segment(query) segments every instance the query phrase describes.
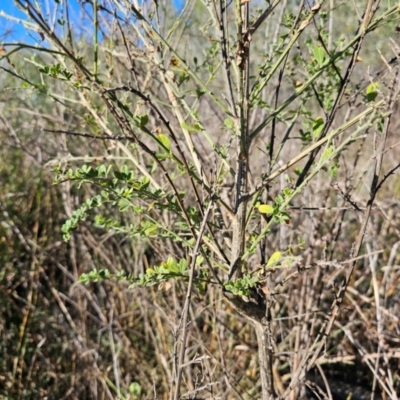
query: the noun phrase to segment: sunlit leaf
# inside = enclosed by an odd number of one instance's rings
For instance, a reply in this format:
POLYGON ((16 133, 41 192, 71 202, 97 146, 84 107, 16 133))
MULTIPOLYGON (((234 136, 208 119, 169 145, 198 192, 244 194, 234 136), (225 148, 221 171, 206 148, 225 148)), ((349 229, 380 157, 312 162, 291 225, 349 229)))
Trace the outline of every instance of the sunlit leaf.
POLYGON ((274 210, 273 206, 265 204, 261 204, 258 208, 259 212, 265 214, 273 214, 274 210))
POLYGON ((377 83, 372 83, 367 87, 366 91, 367 99, 368 102, 376 101, 375 100, 378 95, 378 93, 377 91, 379 88, 379 84, 377 83))
POLYGON ((317 138, 323 129, 324 127, 324 121, 322 117, 318 117, 314 120, 313 125, 313 137, 314 139, 317 138))
POLYGON ((186 130, 189 131, 197 131, 195 132, 201 131, 201 127, 197 124, 193 125, 187 124, 186 122, 182 122, 184 123, 181 123, 181 127, 186 130))
POLYGON ((267 267, 275 265, 277 263, 281 260, 282 254, 280 251, 277 251, 273 253, 269 259, 267 265, 267 267))
POLYGON ((171 146, 170 139, 164 134, 159 134, 157 137, 158 139, 163 145, 167 150, 170 150, 171 146))
POLYGON ((314 57, 320 67, 324 62, 325 58, 325 50, 320 46, 316 46, 318 47, 314 47, 313 52, 314 57))
POLYGON ((329 159, 334 150, 333 146, 329 146, 329 147, 325 149, 324 153, 323 153, 321 158, 322 160, 326 160, 329 159))
POLYGON ((225 126, 229 129, 233 129, 234 127, 234 122, 230 119, 225 119, 224 122, 225 126))

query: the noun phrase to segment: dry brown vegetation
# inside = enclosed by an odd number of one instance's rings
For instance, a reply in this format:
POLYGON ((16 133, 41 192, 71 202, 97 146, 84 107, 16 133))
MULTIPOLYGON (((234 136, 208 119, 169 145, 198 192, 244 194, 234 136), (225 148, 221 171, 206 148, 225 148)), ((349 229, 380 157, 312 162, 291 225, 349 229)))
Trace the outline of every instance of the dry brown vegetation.
POLYGON ((244 31, 236 32, 235 3, 251 27, 268 7, 268 2, 188 1, 181 13, 166 2, 133 2, 131 10, 118 1, 88 3, 80 21, 66 14, 67 1, 60 2, 62 9, 51 9, 66 22, 50 29, 32 2, 16 0, 34 24, 33 36, 38 47, 4 41, 4 53, 0 57, 0 285, 0 399, 309 399, 396 399, 400 390, 400 265, 398 92, 400 87, 396 40, 399 9, 392 3, 332 1, 319 2, 270 1, 273 11, 253 33, 248 70, 243 66, 238 49, 244 31), (128 190, 146 176, 154 198, 145 190, 122 195, 93 209, 68 233, 63 226, 84 203, 106 190, 117 190, 108 179, 85 175, 82 165, 122 172, 124 164, 135 176, 124 185, 128 190), (150 272, 170 258, 188 260, 183 275, 153 276, 150 272), (276 70, 249 108, 241 100, 248 79, 251 93, 257 75, 262 80, 275 66, 276 70), (326 54, 318 61, 318 53, 325 45, 332 57, 354 39, 354 43, 332 63, 326 54), (237 190, 242 159, 246 159, 248 182, 237 190), (277 219, 259 212, 258 205, 275 205, 277 219), (234 227, 243 199, 246 229, 234 227), (239 263, 235 265, 235 234, 243 237, 239 263), (239 139, 253 137, 243 155, 239 139), (253 286, 243 288, 246 277, 255 279, 253 286), (89 37, 70 24, 92 31, 89 37), (282 254, 275 264, 270 259, 278 250, 282 254), (319 152, 308 151, 320 140, 319 152), (93 18, 93 7, 97 7, 98 23, 93 18), (319 117, 325 122, 317 133, 319 117), (286 206, 277 207, 281 195, 286 206), (300 94, 283 107, 295 92, 300 94), (287 58, 279 59, 287 48, 287 58))

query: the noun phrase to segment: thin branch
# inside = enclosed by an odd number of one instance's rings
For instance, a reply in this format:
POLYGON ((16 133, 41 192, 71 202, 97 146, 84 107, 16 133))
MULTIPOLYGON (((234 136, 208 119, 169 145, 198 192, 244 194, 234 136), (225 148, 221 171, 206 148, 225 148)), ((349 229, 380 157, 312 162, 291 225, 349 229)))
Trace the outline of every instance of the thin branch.
MULTIPOLYGON (((365 117, 371 114, 385 104, 384 100, 381 100, 361 113, 351 120, 315 143, 288 162, 270 175, 257 185, 253 190, 248 193, 248 196, 251 197, 266 186, 270 182, 272 181, 285 171, 300 161, 315 150, 317 148, 319 148, 324 144, 357 123, 365 117)), ((363 127, 370 126, 368 124, 363 127)))
POLYGON ((186 350, 186 345, 189 325, 188 320, 189 309, 190 305, 193 288, 193 284, 195 276, 195 269, 197 256, 201 245, 202 239, 209 215, 214 204, 213 194, 211 194, 208 206, 204 214, 203 219, 192 255, 192 263, 191 263, 189 279, 186 295, 185 303, 183 309, 181 321, 182 331, 182 339, 178 363, 178 374, 175 383, 175 391, 174 400, 179 400, 183 369, 186 350))

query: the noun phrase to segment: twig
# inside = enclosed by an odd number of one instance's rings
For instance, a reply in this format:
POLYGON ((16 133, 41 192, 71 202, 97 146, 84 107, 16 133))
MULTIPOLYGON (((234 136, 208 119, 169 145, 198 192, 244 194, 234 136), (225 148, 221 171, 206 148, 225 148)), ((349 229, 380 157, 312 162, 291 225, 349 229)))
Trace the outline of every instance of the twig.
POLYGON ((188 319, 189 309, 193 287, 197 254, 199 253, 200 245, 201 247, 202 238, 206 225, 208 217, 214 203, 214 200, 211 194, 207 208, 204 214, 203 220, 201 225, 195 246, 193 250, 192 259, 190 270, 189 280, 186 295, 185 304, 184 304, 180 326, 182 326, 182 340, 179 357, 178 364, 178 371, 175 383, 175 391, 174 400, 179 400, 181 383, 184 364, 184 360, 186 351, 186 345, 188 333, 188 319))

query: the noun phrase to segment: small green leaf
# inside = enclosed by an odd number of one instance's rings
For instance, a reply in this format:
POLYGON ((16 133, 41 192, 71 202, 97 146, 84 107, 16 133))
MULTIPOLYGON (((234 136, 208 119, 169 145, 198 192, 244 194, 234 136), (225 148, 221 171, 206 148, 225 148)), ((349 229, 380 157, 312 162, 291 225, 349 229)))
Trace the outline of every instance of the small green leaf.
POLYGON ((201 129, 200 125, 197 124, 193 125, 187 124, 186 122, 182 122, 184 123, 181 123, 181 127, 186 130, 189 131, 201 131, 201 129))
POLYGON ((119 200, 118 205, 121 212, 123 212, 127 210, 131 205, 131 203, 128 199, 124 198, 123 198, 119 200))
POLYGON ((49 74, 50 70, 50 67, 48 66, 44 66, 43 68, 39 68, 39 72, 46 74, 49 74))
POLYGON ((320 67, 322 65, 325 59, 325 53, 324 49, 320 46, 315 46, 313 50, 314 57, 320 67))
POLYGON ((98 174, 101 175, 106 175, 107 170, 105 165, 103 164, 99 166, 98 169, 98 174))
POLYGON ((167 160, 165 159, 171 158, 165 153, 156 153, 155 155, 158 160, 160 161, 167 160))
POLYGON ((324 125, 324 121, 322 117, 318 117, 314 120, 313 125, 313 137, 314 139, 317 138, 323 129, 324 125))
POLYGON ((143 229, 143 232, 146 237, 151 237, 156 235, 158 230, 158 228, 156 224, 154 224, 150 221, 143 221, 142 220, 141 225, 143 229))
POLYGON ((273 214, 274 210, 273 206, 265 204, 261 204, 258 208, 259 212, 265 214, 273 214))
POLYGON ((183 275, 187 268, 187 263, 186 259, 181 259, 177 265, 178 269, 177 268, 178 272, 179 273, 183 275))
POLYGON ((241 295, 248 296, 250 293, 250 289, 254 288, 255 284, 258 282, 259 278, 255 276, 246 275, 242 278, 234 281, 228 281, 225 285, 226 290, 227 290, 231 292, 236 295, 241 295))
POLYGON ((143 128, 144 127, 145 127, 149 120, 148 116, 146 115, 138 115, 137 118, 139 125, 139 127, 143 128))
POLYGON ((370 102, 375 101, 375 100, 378 95, 377 89, 379 89, 379 84, 377 83, 372 83, 367 87, 366 92, 367 98, 367 102, 370 102))
POLYGON ((225 119, 224 122, 225 126, 229 129, 233 129, 234 127, 234 125, 233 121, 229 119, 225 119))
POLYGON ((170 139, 164 134, 159 134, 157 137, 158 139, 168 151, 170 150, 171 146, 170 139))
POLYGON ((303 170, 304 169, 300 167, 296 167, 294 171, 296 175, 300 176, 303 170))
POLYGON ((129 386, 129 392, 134 398, 135 399, 141 396, 142 392, 142 390, 140 384, 136 382, 132 382, 129 386))
POLYGON ((281 260, 282 254, 281 252, 277 251, 273 253, 269 259, 267 265, 266 265, 267 267, 275 265, 277 263, 281 260))
POLYGON ((196 89, 196 97, 199 98, 205 94, 207 92, 201 89, 196 89))
POLYGON ((329 159, 334 150, 334 147, 333 146, 329 146, 328 149, 327 147, 321 157, 321 160, 325 161, 329 159))
POLYGON ((195 285, 200 295, 204 295, 206 293, 208 285, 207 286, 207 282, 201 281, 197 281, 196 280, 195 285))

